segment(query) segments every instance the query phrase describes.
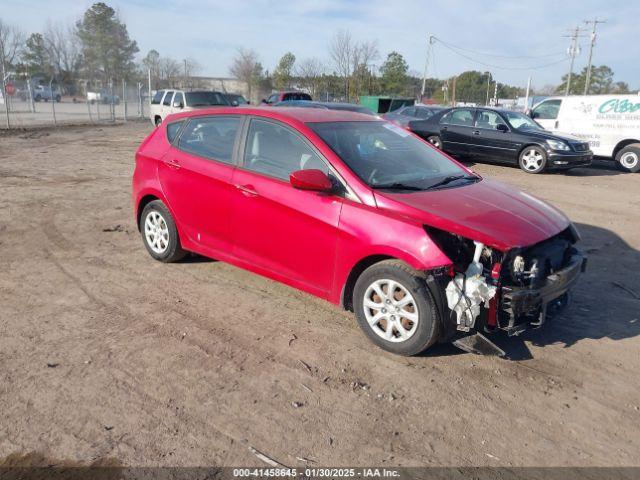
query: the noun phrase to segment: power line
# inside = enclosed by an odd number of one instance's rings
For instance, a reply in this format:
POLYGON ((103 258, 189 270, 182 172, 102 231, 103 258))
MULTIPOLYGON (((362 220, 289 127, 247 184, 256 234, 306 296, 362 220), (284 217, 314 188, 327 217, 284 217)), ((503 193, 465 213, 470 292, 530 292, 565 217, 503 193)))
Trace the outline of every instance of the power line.
POLYGON ((497 65, 483 62, 474 58, 464 54, 450 47, 449 45, 434 37, 440 44, 454 53, 472 62, 488 67, 496 69, 505 70, 535 70, 552 66, 563 62, 566 60, 565 58, 555 61, 543 64, 528 66, 513 67, 501 65, 497 65))
POLYGON ((510 59, 528 59, 545 58, 556 57, 560 55, 564 55, 564 52, 559 52, 537 55, 507 55, 497 54, 485 52, 480 52, 475 50, 469 49, 452 44, 436 38, 440 43, 448 47, 477 55, 484 56, 499 58, 510 59))

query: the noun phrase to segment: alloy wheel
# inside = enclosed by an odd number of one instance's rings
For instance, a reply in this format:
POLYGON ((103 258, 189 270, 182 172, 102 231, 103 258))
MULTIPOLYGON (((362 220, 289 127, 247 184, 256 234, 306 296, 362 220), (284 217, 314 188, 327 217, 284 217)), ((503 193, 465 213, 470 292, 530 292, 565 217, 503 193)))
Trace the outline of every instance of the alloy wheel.
POLYGON ((541 168, 543 164, 544 160, 544 156, 540 152, 535 149, 531 149, 523 154, 522 158, 522 162, 525 169, 529 171, 535 171, 541 168))
POLYGON ((419 318, 417 303, 409 291, 401 284, 396 281, 388 279, 381 279, 373 282, 365 291, 363 306, 366 319, 370 327, 378 336, 387 341, 396 343, 405 341, 412 337, 417 329, 419 318))
POLYGON ((162 215, 157 210, 152 210, 147 214, 144 225, 145 234, 145 238, 151 250, 157 254, 163 254, 167 249, 169 245, 169 230, 166 222, 162 215))
POLYGON ((620 164, 624 167, 628 169, 632 169, 637 166, 640 159, 639 158, 638 154, 632 151, 630 151, 623 154, 620 158, 620 164))

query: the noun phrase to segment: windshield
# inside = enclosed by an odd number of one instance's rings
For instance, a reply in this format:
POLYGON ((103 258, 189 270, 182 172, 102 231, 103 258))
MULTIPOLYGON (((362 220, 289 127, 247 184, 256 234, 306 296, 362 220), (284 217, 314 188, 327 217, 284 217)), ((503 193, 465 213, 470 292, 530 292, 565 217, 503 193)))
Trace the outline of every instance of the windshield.
POLYGON ((527 116, 523 114, 516 112, 507 111, 503 113, 509 123, 514 129, 519 130, 543 130, 537 123, 527 116))
POLYGON ((185 93, 187 104, 189 107, 200 106, 229 105, 229 103, 223 95, 219 93, 215 92, 188 92, 185 93))
POLYGON ((357 176, 373 188, 390 188, 396 190, 420 190, 469 179, 477 180, 479 177, 473 176, 439 152, 405 130, 389 122, 369 121, 358 121, 354 122, 328 122, 310 123, 309 127, 340 157, 357 176))

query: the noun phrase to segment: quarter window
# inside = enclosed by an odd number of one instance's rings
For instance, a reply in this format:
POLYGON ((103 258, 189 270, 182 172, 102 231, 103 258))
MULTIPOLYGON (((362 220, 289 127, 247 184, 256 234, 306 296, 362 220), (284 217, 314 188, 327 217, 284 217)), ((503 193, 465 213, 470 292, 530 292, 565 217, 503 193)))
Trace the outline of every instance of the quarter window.
POLYGON ((542 103, 534 109, 534 119, 549 119, 553 120, 557 119, 561 103, 561 100, 549 100, 542 103))
POLYGON ((173 100, 172 105, 176 103, 178 103, 182 104, 183 107, 184 105, 184 96, 182 92, 176 92, 173 100))
POLYGON ((449 113, 442 119, 442 123, 465 126, 473 126, 473 111, 466 109, 461 109, 459 110, 455 110, 449 113))
POLYGON ((171 104, 171 100, 173 96, 174 91, 168 91, 165 96, 163 101, 163 105, 166 106, 170 106, 171 104))
POLYGON ((304 169, 318 169, 328 174, 329 170, 325 162, 297 135, 287 128, 272 122, 254 119, 250 123, 244 157, 244 165, 247 169, 287 181, 291 172, 304 169))
POLYGON ((231 116, 221 116, 209 117, 193 118, 185 128, 179 142, 179 148, 184 151, 191 153, 195 155, 229 164, 233 162, 233 149, 240 122, 240 118, 231 116))
POLYGON ((180 130, 181 127, 184 122, 185 121, 177 121, 179 122, 174 122, 167 125, 167 138, 169 142, 169 143, 173 143, 180 130))

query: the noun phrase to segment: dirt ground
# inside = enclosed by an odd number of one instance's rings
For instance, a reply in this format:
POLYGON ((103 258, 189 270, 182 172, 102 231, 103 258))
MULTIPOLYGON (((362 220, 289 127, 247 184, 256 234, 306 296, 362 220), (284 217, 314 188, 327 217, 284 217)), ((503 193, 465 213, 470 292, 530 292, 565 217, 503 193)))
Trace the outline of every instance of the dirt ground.
POLYGON ((325 302, 224 263, 199 259, 168 265, 153 261, 144 249, 133 219, 129 188, 136 146, 152 127, 145 122, 117 126, 40 131, 0 136, 0 457, 31 454, 85 464, 105 460, 133 466, 266 465, 251 452, 251 446, 287 466, 425 466, 438 465, 479 466, 632 466, 640 463, 640 175, 623 174, 603 163, 566 174, 528 175, 515 168, 475 164, 476 171, 524 189, 558 206, 577 224, 590 257, 588 271, 577 285, 571 310, 553 322, 520 338, 499 338, 512 359, 475 356, 442 344, 419 358, 399 358, 373 347, 359 331, 354 317, 325 302))

